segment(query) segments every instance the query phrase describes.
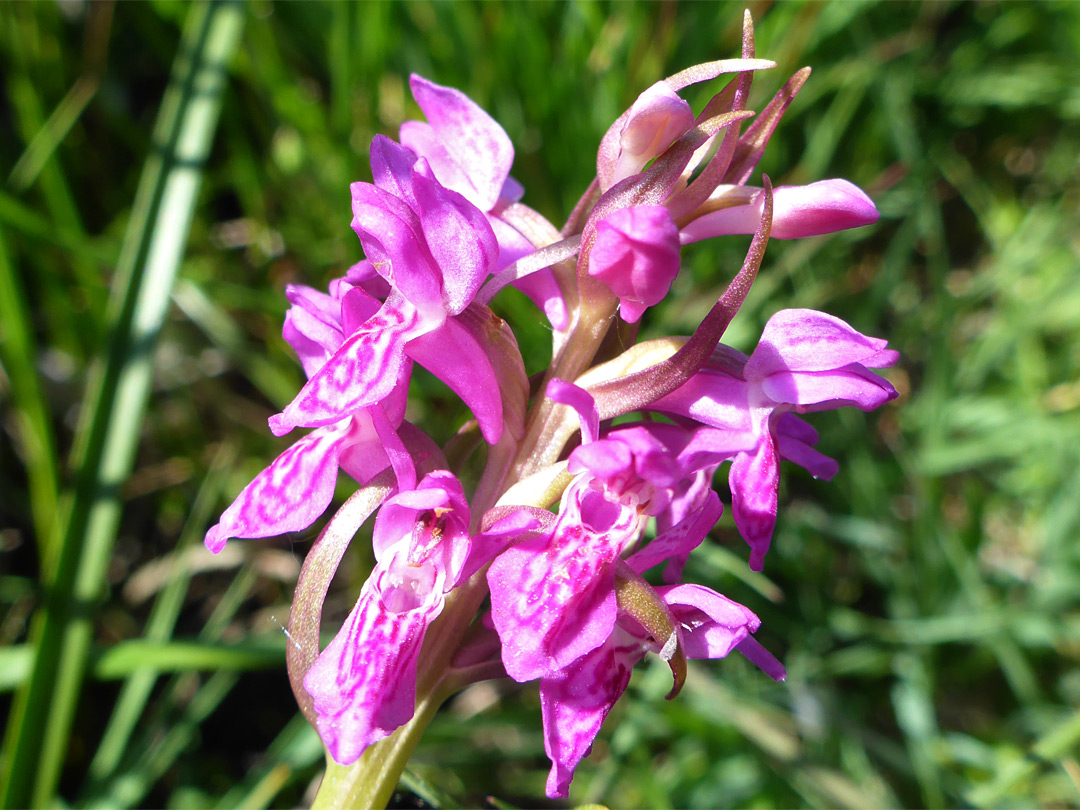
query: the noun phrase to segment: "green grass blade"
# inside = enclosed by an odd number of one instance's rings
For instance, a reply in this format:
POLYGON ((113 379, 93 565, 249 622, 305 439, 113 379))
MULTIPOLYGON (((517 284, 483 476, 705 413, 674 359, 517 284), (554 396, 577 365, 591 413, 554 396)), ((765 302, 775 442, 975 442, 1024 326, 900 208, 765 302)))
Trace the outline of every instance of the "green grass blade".
POLYGON ((21 283, 10 262, 5 242, 0 233, 0 361, 9 379, 18 428, 17 434, 19 450, 27 471, 30 501, 39 556, 47 568, 55 553, 55 520, 58 508, 58 463, 55 438, 47 404, 34 363, 37 353, 31 324, 27 317, 29 310, 21 283))
POLYGON ((66 753, 68 737, 89 654, 92 627, 87 607, 99 599, 120 516, 120 486, 130 473, 151 383, 153 349, 167 310, 170 293, 185 244, 201 178, 201 170, 215 131, 225 79, 225 66, 236 45, 244 11, 234 4, 199 5, 190 7, 185 34, 154 133, 155 150, 147 159, 121 256, 110 311, 111 336, 109 350, 96 385, 90 387, 75 460, 79 472, 46 603, 35 616, 30 633, 35 652, 31 678, 18 694, 4 741, 3 760, 6 765, 0 801, 5 806, 41 806, 51 803, 66 753))
MULTIPOLYGON (((90 765, 89 774, 91 782, 100 781, 109 777, 119 763, 138 720, 143 714, 145 706, 160 672, 159 668, 148 666, 129 675, 118 698, 96 754, 90 765)), ((218 453, 209 473, 200 487, 177 545, 178 550, 184 549, 199 541, 219 497, 223 483, 236 455, 236 447, 227 443, 218 453)), ((144 633, 144 639, 148 642, 166 643, 171 637, 188 591, 192 573, 182 565, 177 565, 166 586, 156 599, 144 633)))
POLYGON ((297 713, 268 747, 264 760, 251 769, 243 781, 235 786, 220 799, 217 805, 219 809, 241 808, 252 810, 269 806, 279 791, 302 771, 315 766, 324 760, 325 750, 321 741, 314 729, 301 714, 297 713))

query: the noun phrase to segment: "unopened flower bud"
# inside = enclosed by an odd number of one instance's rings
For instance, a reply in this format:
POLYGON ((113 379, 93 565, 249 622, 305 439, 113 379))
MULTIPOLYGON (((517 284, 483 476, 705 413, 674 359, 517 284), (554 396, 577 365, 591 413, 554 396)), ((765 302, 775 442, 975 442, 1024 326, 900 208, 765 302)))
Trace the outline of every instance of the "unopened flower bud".
POLYGON ((694 124, 694 115, 688 103, 680 97, 662 80, 644 91, 627 112, 625 120, 618 130, 613 129, 605 138, 598 155, 598 176, 601 182, 601 189, 605 190, 624 178, 641 171, 649 161, 662 153, 694 124))
MULTIPOLYGON (((871 224, 878 220, 879 214, 873 202, 860 188, 843 179, 830 179, 802 186, 782 186, 774 189, 774 211, 771 238, 792 239, 826 234, 871 224)), ((759 224, 764 196, 759 192, 749 204, 741 204, 710 211, 688 223, 682 229, 681 236, 684 244, 715 236, 754 233, 759 224)), ((742 187, 720 187, 705 207, 721 204, 728 193, 742 195, 749 190, 742 187)))
POLYGON ((621 301, 620 313, 627 322, 636 322, 647 307, 654 305, 664 298, 679 270, 679 232, 667 209, 662 206, 636 206, 615 211, 598 224, 596 241, 589 258, 589 274, 606 283, 621 301))

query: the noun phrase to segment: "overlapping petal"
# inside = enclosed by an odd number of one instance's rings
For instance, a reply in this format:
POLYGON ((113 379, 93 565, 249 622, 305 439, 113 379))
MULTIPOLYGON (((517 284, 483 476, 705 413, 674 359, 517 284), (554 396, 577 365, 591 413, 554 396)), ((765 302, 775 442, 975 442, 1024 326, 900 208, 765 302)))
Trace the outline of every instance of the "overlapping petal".
POLYGON ((314 427, 333 423, 365 407, 389 397, 398 383, 400 370, 405 360, 404 348, 408 341, 440 325, 424 321, 416 309, 397 296, 391 296, 377 314, 347 338, 333 355, 308 381, 294 400, 280 413, 269 420, 271 431, 280 437, 297 426, 314 427))
POLYGON ((485 211, 493 208, 507 180, 514 157, 513 145, 501 126, 478 105, 458 90, 436 84, 414 73, 410 78, 410 86, 414 98, 428 120, 427 127, 420 122, 407 122, 400 132, 402 143, 428 158, 441 182, 467 196, 474 205, 485 211), (429 149, 432 145, 443 148, 429 149))

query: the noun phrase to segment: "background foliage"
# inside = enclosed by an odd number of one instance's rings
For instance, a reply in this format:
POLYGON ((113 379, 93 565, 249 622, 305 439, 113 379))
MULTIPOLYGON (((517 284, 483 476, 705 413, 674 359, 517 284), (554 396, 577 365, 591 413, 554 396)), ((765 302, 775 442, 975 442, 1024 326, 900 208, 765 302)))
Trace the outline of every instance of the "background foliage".
MULTIPOLYGON (((265 419, 292 398, 302 374, 280 337, 285 282, 322 285, 361 256, 349 226, 348 183, 367 178, 366 143, 418 114, 406 88, 410 71, 465 90, 504 125, 518 149, 515 170, 531 205, 560 222, 595 171, 595 149, 606 126, 645 86, 692 63, 736 55, 741 5, 693 4, 251 4, 222 13, 176 3, 67 3, 0 6, 0 419, 0 708, 6 722, 7 802, 88 806, 287 806, 306 801, 321 766, 319 742, 295 711, 283 667, 288 599, 312 531, 271 541, 234 542, 216 559, 200 548, 202 532, 241 487, 285 445, 269 436, 265 419), (153 247, 183 236, 190 217, 190 240, 171 266, 153 247), (209 52, 227 60, 222 82, 195 68, 209 52), (201 191, 165 182, 194 174, 208 149, 201 191), (148 408, 123 392, 144 371, 148 408), (158 300, 162 323, 139 320, 158 300)), ((664 665, 642 666, 574 783, 571 800, 622 806, 1080 806, 1080 542, 1080 190, 1080 6, 1073 3, 753 3, 759 54, 781 64, 755 82, 757 109, 797 67, 815 67, 760 166, 778 184, 844 176, 868 190, 883 214, 877 226, 835 236, 770 245, 760 280, 726 340, 747 350, 769 314, 786 305, 822 308, 892 342, 905 359, 888 374, 903 396, 879 414, 821 413, 822 450, 841 459, 841 473, 828 485, 788 469, 778 535, 764 575, 751 574, 727 514, 688 573, 748 605, 764 619, 760 637, 788 663, 789 681, 775 686, 739 659, 694 666, 680 699, 667 704, 664 665)), ((501 683, 475 686, 442 711, 410 765, 401 803, 539 805, 546 771, 535 690, 501 683)), ((740 261, 748 240, 735 238, 692 248, 672 297, 647 318, 647 334, 689 333, 740 261)), ((463 411, 431 377, 421 377, 410 415, 444 441, 463 411)), ((544 327, 523 301, 507 297, 501 311, 518 321, 530 373, 547 365, 544 327)), ((357 542, 333 589, 327 617, 343 618, 365 576, 370 554, 357 542)))

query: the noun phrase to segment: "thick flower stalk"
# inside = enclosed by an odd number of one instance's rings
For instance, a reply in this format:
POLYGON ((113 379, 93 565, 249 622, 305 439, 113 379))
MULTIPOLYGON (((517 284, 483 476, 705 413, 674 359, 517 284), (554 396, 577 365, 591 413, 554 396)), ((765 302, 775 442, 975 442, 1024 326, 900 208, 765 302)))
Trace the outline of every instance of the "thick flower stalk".
POLYGON ((718 659, 738 651, 774 680, 784 679, 783 665, 754 637, 761 623, 754 613, 701 583, 683 582, 686 561, 709 536, 729 499, 735 525, 750 546, 749 567, 761 570, 780 510, 781 459, 800 465, 817 478, 831 479, 838 464, 815 450, 817 435, 805 415, 847 405, 872 411, 897 395, 876 371, 897 362, 897 354, 834 316, 809 310, 776 311, 749 356, 720 341, 760 272, 768 240, 811 237, 875 222, 878 214, 867 194, 843 179, 824 180, 803 186, 750 185, 758 159, 810 69, 800 70, 758 114, 747 108, 754 74, 776 66, 755 56, 752 24, 746 15, 741 57, 692 67, 648 87, 599 140, 595 178, 561 228, 528 207, 526 191, 511 177, 514 152, 510 138, 489 114, 460 92, 414 75, 409 84, 424 119, 404 123, 397 141, 378 135, 370 146, 372 181, 352 184, 352 223, 365 257, 323 291, 290 285, 283 333, 309 378, 292 402, 269 422, 274 435, 307 430, 244 489, 205 538, 215 553, 232 537, 258 538, 306 529, 327 509, 342 470, 361 488, 330 521, 304 564, 290 619, 289 675, 299 704, 324 741, 329 757, 319 807, 385 804, 417 739, 441 701, 471 681, 502 676, 538 688, 546 752, 552 763, 546 794, 562 798, 639 660, 654 653, 672 669, 674 698, 687 678, 687 658, 718 659), (682 251, 706 238, 752 236, 745 261, 694 333, 634 344, 637 325, 666 297, 681 268, 682 251), (326 648, 318 649, 322 604, 338 564, 360 525, 374 513, 373 567, 350 614, 326 648), (445 449, 405 419, 415 363, 446 382, 473 414, 445 449), (552 363, 530 386, 512 328, 487 307, 506 286, 516 286, 535 302, 552 326, 552 363), (697 113, 679 94, 686 86, 727 80, 697 113), (715 474, 725 467, 728 487, 714 490, 715 474))

